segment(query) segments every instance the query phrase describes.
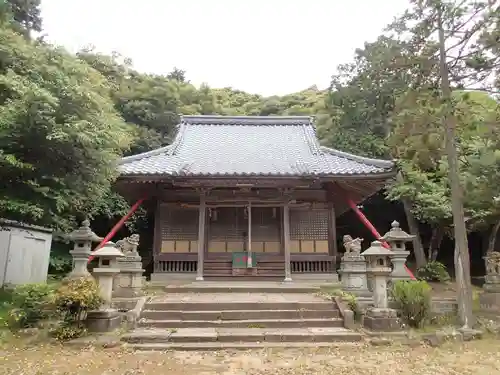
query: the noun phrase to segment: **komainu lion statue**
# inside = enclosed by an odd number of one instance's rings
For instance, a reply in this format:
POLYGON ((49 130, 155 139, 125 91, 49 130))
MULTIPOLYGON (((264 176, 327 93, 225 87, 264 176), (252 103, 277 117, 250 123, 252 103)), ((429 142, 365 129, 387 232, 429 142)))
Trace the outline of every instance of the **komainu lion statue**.
POLYGON ((137 253, 137 249, 139 245, 139 240, 140 238, 138 234, 132 234, 132 235, 116 242, 116 247, 120 249, 123 253, 124 255, 128 255, 137 253))
POLYGON ((361 250, 361 244, 364 240, 362 238, 358 238, 354 239, 349 235, 344 235, 343 238, 343 245, 346 251, 344 252, 349 253, 360 254, 361 250))
POLYGON ((486 263, 486 274, 489 275, 499 275, 500 273, 500 252, 492 252, 485 257, 486 263))

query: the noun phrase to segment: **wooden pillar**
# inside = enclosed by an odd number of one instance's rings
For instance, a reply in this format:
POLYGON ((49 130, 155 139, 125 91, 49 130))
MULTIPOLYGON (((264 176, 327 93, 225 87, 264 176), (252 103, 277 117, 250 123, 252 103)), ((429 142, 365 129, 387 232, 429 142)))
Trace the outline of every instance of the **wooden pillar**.
POLYGON ((252 215, 251 202, 249 202, 247 209, 248 210, 247 215, 248 225, 248 229, 247 242, 248 240, 247 249, 247 268, 251 268, 253 264, 252 255, 252 251, 251 247, 252 241, 252 215))
POLYGON ((333 258, 332 267, 333 265, 333 272, 335 272, 338 252, 337 241, 336 220, 336 216, 334 204, 331 200, 328 205, 329 207, 329 217, 330 221, 329 224, 329 253, 333 258))
POLYGON ((204 279, 203 275, 204 263, 205 241, 206 204, 205 192, 201 192, 200 196, 199 215, 198 245, 197 275, 196 281, 203 281, 204 279))
POLYGON ((287 201, 283 208, 283 232, 284 244, 285 266, 285 277, 284 282, 288 282, 292 281, 291 270, 290 242, 290 225, 289 202, 287 201))
POLYGON ((154 223, 153 249, 152 257, 153 259, 153 272, 160 272, 158 259, 158 255, 161 253, 162 241, 162 227, 161 216, 162 218, 161 211, 161 203, 159 199, 157 199, 155 204, 154 223))

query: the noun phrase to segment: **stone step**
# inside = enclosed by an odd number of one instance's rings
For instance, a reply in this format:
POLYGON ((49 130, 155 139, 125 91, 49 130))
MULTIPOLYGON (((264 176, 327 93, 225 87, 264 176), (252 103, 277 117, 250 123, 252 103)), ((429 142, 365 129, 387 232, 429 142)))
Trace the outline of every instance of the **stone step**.
MULTIPOLYGON (((164 290, 169 293, 281 293, 306 293, 310 294, 320 291, 320 285, 308 285, 280 283, 270 283, 270 285, 265 285, 266 282, 242 282, 240 286, 235 282, 226 284, 219 282, 212 282, 206 281, 199 284, 193 283, 185 285, 171 285, 164 287, 164 290)), ((331 284, 330 286, 338 285, 336 284, 331 284)))
POLYGON ((160 328, 227 328, 233 327, 236 328, 291 328, 314 327, 343 327, 343 320, 340 318, 332 318, 328 319, 293 319, 259 320, 219 320, 215 321, 193 320, 139 320, 138 327, 160 328))
POLYGON ((245 302, 196 302, 182 301, 180 302, 151 302, 145 305, 145 310, 152 311, 164 311, 168 310, 187 311, 221 311, 230 310, 234 311, 241 310, 336 310, 337 308, 336 304, 331 301, 326 301, 302 302, 298 301, 260 302, 251 301, 245 302))
POLYGON ((128 344, 129 347, 137 351, 206 351, 229 350, 241 350, 260 349, 275 348, 280 349, 303 348, 327 348, 343 346, 351 346, 354 348, 359 346, 359 342, 362 341, 361 335, 354 334, 344 341, 326 342, 259 342, 212 342, 190 343, 161 343, 139 344, 128 344))
POLYGON ((360 341, 362 338, 361 334, 344 328, 336 327, 318 328, 268 328, 183 328, 170 330, 160 329, 138 329, 131 333, 126 334, 122 336, 121 340, 127 343, 134 344, 154 344, 177 343, 228 343, 243 342, 247 343, 252 342, 256 343, 267 342, 281 343, 286 342, 298 342, 302 343, 311 342, 360 341))
POLYGON ((143 310, 140 318, 151 320, 203 320, 207 321, 222 320, 250 320, 259 319, 263 320, 286 319, 316 319, 339 318, 339 311, 332 308, 331 310, 298 310, 294 309, 290 310, 240 310, 194 311, 172 310, 167 310, 163 311, 159 310, 143 310))

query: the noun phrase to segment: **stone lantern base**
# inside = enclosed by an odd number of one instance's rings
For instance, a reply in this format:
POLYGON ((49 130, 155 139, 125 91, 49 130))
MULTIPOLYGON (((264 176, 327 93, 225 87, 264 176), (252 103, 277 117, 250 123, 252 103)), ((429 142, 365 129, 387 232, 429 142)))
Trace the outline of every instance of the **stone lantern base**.
POLYGON ((393 309, 387 308, 372 308, 374 307, 368 309, 364 318, 363 323, 364 327, 372 331, 385 332, 392 332, 401 330, 401 326, 397 317, 397 311, 393 309))
POLYGON ((122 320, 122 316, 117 310, 113 309, 108 309, 104 310, 100 310, 90 311, 87 313, 86 324, 88 331, 97 333, 102 332, 108 332, 113 331, 117 329, 121 326, 122 320))

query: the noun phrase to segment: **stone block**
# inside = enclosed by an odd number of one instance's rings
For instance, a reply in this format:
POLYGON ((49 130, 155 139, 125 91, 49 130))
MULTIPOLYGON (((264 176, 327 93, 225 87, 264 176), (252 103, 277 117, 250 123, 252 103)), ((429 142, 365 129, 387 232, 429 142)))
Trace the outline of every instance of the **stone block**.
POLYGON ((500 292, 488 292, 486 291, 479 296, 480 305, 481 309, 488 311, 495 312, 496 312, 500 311, 500 292))
POLYGON ((97 310, 88 312, 87 317, 85 323, 87 328, 89 332, 109 332, 113 331, 117 329, 121 326, 122 320, 122 315, 115 310, 97 310))
POLYGON ((176 331, 172 331, 170 335, 170 340, 174 342, 212 342, 217 341, 218 336, 216 330, 213 328, 183 328, 176 331))
POLYGON ((221 342, 260 342, 264 341, 265 337, 265 333, 264 329, 256 328, 222 328, 217 330, 218 336, 217 340, 221 342))
POLYGON ((401 330, 401 326, 398 318, 397 317, 397 311, 392 309, 385 309, 369 308, 364 316, 363 323, 364 327, 368 329, 373 331, 392 332, 401 330))

